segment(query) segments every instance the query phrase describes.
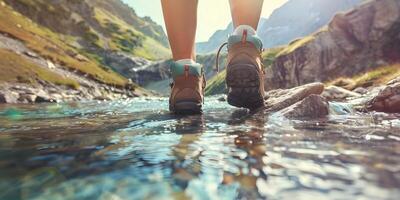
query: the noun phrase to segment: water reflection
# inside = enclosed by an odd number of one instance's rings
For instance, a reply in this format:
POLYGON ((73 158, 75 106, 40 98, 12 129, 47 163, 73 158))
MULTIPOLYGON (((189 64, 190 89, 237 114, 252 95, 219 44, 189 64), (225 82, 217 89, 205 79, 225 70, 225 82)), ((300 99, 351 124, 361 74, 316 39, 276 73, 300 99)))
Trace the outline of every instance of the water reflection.
POLYGON ((400 126, 399 119, 396 115, 374 117, 372 121, 370 116, 360 115, 340 115, 313 121, 289 121, 274 115, 267 115, 261 112, 250 113, 245 110, 232 108, 211 98, 206 105, 204 115, 177 117, 169 114, 165 109, 167 101, 138 99, 133 102, 116 102, 104 103, 90 102, 72 105, 67 104, 53 105, 51 110, 46 105, 11 108, 19 113, 19 119, 9 118, 7 108, 0 108, 0 199, 188 199, 293 199, 347 199, 351 198, 394 199, 399 194, 400 180, 400 126))

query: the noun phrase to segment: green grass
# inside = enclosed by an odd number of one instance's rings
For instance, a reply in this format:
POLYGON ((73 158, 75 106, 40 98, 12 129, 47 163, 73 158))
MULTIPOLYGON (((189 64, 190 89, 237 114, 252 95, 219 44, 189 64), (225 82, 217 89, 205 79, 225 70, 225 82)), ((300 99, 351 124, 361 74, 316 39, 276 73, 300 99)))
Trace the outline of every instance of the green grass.
POLYGON ((264 67, 268 67, 271 66, 280 52, 286 48, 284 47, 277 47, 273 48, 270 48, 265 50, 262 55, 264 67))
POLYGON ((380 85, 385 84, 389 81, 395 78, 400 76, 400 64, 394 64, 386 66, 382 66, 364 73, 351 77, 342 77, 326 83, 329 85, 334 85, 338 86, 343 87, 350 90, 354 89, 358 87, 367 87, 380 85))
POLYGON ((318 35, 327 31, 328 31, 328 26, 324 26, 316 32, 308 36, 301 38, 296 39, 290 42, 286 47, 281 49, 281 51, 275 56, 280 56, 289 54, 293 52, 299 48, 313 41, 318 35))
POLYGON ((104 70, 106 69, 94 60, 84 61, 80 61, 71 56, 70 57, 71 52, 78 54, 78 50, 69 45, 71 40, 75 40, 70 36, 68 36, 57 34, 44 27, 40 26, 24 16, 16 12, 10 6, 0 6, 0 32, 5 33, 25 43, 28 48, 45 58, 68 68, 72 70, 76 70, 84 74, 88 74, 93 79, 106 84, 117 86, 123 86, 128 82, 125 78, 115 72, 104 70))
POLYGON ((214 95, 219 94, 226 93, 227 89, 225 80, 226 76, 226 70, 224 70, 212 78, 207 84, 208 84, 205 90, 205 94, 208 95, 214 95))
POLYGON ((279 56, 280 56, 289 54, 293 52, 300 47, 301 47, 314 40, 316 38, 312 35, 299 39, 297 39, 293 41, 285 48, 276 55, 279 56))
POLYGON ((110 39, 108 46, 113 50, 120 50, 141 57, 151 60, 165 59, 170 57, 169 49, 165 47, 158 42, 153 39, 154 38, 147 37, 130 25, 121 19, 102 9, 96 7, 95 12, 95 18, 108 32, 110 39))
POLYGON ((37 84, 38 79, 42 80, 59 85, 67 86, 74 89, 78 89, 80 86, 78 82, 58 74, 50 71, 32 62, 13 52, 4 49, 0 49, 0 57, 3 59, 0 59, 0 67, 1 71, 0 76, 0 82, 16 83, 17 82, 31 84, 37 84))

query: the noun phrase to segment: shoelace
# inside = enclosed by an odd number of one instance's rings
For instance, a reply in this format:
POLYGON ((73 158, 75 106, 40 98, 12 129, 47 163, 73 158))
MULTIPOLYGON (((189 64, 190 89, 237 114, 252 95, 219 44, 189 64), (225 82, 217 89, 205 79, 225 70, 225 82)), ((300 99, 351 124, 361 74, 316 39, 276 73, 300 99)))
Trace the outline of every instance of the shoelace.
POLYGON ((219 49, 217 53, 216 62, 216 72, 219 73, 219 59, 221 51, 223 48, 225 46, 229 43, 227 42, 226 42, 222 44, 219 49))

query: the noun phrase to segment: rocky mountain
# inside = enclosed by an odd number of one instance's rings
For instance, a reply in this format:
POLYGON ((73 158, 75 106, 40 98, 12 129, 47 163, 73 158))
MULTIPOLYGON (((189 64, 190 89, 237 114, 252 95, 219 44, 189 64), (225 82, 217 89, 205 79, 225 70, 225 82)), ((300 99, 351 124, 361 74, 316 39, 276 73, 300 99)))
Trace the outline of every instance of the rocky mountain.
POLYGON ((257 34, 263 39, 264 46, 268 48, 281 45, 285 45, 297 38, 306 36, 316 31, 327 24, 336 13, 347 10, 360 3, 363 0, 337 0, 333 1, 321 0, 290 0, 281 7, 274 11, 265 23, 262 23, 257 34))
MULTIPOLYGON (((331 85, 336 85, 350 90, 370 87, 384 84, 388 81, 400 76, 400 51, 399 47, 400 31, 399 27, 400 17, 399 1, 393 0, 372 0, 364 3, 345 13, 340 13, 336 15, 328 25, 315 33, 303 38, 295 40, 288 45, 277 48, 268 49, 263 53, 264 64, 266 67, 266 89, 269 90, 279 88, 289 88, 311 82, 318 81, 331 85)), ((225 74, 221 73, 210 80, 206 89, 206 93, 210 95, 214 94, 218 94, 226 92, 225 80, 225 74)))
POLYGON ((126 78, 118 74, 120 65, 116 64, 123 58, 140 57, 151 59, 166 58, 169 54, 166 37, 161 27, 148 18, 141 18, 130 8, 119 0, 104 1, 100 0, 37 0, 33 1, 19 0, 0 0, 0 69, 0 98, 7 102, 28 102, 58 100, 103 99, 130 97, 146 94, 146 92, 126 78))
MULTIPOLYGON (((336 15, 326 28, 322 29, 318 32, 304 38, 294 41, 279 53, 272 65, 267 68, 267 76, 266 85, 268 89, 279 88, 287 88, 315 81, 328 81, 340 77, 350 77, 364 73, 371 70, 378 70, 378 67, 387 66, 398 66, 393 64, 400 62, 400 1, 396 0, 371 0, 346 13, 340 13, 336 15)), ((385 75, 394 75, 399 74, 399 67, 387 67, 375 72, 374 76, 385 75)))
MULTIPOLYGON (((287 44, 294 39, 308 35, 316 31, 327 24, 337 12, 347 10, 360 3, 363 0, 337 0, 333 1, 323 0, 289 0, 289 1, 274 11, 268 19, 261 19, 258 30, 258 34, 263 41, 264 47, 269 48, 287 44)), ((234 30, 231 23, 226 29, 217 31, 207 42, 197 43, 197 51, 200 53, 208 53, 216 51, 221 43, 226 42, 227 36, 234 30)))

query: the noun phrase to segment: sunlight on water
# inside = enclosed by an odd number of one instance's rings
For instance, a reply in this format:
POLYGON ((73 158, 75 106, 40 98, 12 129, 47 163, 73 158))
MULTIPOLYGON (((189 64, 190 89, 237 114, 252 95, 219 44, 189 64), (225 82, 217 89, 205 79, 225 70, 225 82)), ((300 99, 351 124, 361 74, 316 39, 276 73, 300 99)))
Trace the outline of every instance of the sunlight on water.
POLYGON ((400 194, 400 122, 398 116, 376 113, 372 115, 342 113, 349 109, 346 105, 332 104, 335 115, 325 119, 306 121, 289 121, 276 114, 268 115, 262 113, 250 114, 245 110, 233 108, 215 98, 208 98, 203 115, 182 117, 169 114, 167 98, 142 98, 127 101, 50 104, 0 107, 0 195, 0 199, 211 199, 368 199, 396 199, 400 194))

